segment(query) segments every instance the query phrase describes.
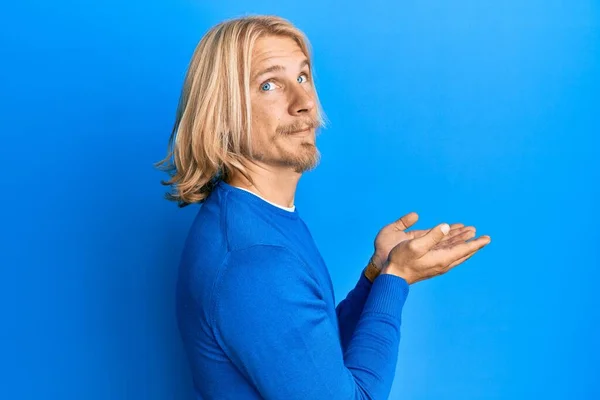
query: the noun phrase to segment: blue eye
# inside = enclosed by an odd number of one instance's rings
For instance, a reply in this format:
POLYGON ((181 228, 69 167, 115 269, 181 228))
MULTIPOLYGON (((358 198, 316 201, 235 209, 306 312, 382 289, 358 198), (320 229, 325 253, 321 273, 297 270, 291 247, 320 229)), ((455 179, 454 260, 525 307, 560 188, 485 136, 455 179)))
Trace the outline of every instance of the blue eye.
POLYGON ((301 74, 298 78, 298 82, 301 83, 303 83, 303 81, 301 81, 302 77, 306 78, 305 79, 304 82, 308 81, 307 80, 307 78, 305 74, 302 75, 301 74))
POLYGON ((269 91, 275 88, 272 82, 266 82, 261 86, 261 90, 264 91, 269 91))

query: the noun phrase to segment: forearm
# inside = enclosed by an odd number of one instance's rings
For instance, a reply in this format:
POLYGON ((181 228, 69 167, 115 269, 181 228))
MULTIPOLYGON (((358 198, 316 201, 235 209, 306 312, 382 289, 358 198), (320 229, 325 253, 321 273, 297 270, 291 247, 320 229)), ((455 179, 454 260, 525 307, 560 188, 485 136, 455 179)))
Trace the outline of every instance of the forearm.
POLYGON ((368 265, 362 270, 357 284, 339 304, 336 308, 336 312, 338 320, 340 338, 343 350, 345 351, 349 342, 353 335, 357 324, 371 289, 373 281, 380 274, 380 268, 376 266, 373 257, 369 261, 368 265))
POLYGON ((213 335, 230 360, 263 398, 334 400, 383 400, 389 397, 397 363, 402 311, 409 289, 404 280, 392 275, 379 276, 372 285, 354 333, 345 351, 341 351, 338 334, 328 312, 328 306, 319 283, 300 259, 283 247, 253 247, 232 252, 214 289, 213 315, 209 317, 213 324, 213 335), (263 273, 257 275, 251 266, 258 262, 263 273))

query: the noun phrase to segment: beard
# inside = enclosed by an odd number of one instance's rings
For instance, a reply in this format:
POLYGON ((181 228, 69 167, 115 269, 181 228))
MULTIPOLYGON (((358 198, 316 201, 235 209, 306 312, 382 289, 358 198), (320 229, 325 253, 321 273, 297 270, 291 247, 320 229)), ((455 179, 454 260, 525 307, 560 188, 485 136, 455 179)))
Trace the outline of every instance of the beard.
POLYGON ((303 141, 295 144, 292 150, 288 144, 282 144, 281 141, 293 141, 298 139, 285 137, 289 135, 277 135, 272 138, 267 146, 260 146, 260 150, 256 147, 252 158, 257 161, 272 165, 280 167, 293 168, 295 172, 300 173, 310 171, 318 166, 321 158, 321 154, 312 141, 303 141))
POLYGON ((306 172, 314 169, 320 163, 320 152, 313 143, 300 143, 298 152, 294 153, 289 152, 287 153, 283 153, 279 160, 279 165, 293 168, 295 172, 300 173, 306 172))

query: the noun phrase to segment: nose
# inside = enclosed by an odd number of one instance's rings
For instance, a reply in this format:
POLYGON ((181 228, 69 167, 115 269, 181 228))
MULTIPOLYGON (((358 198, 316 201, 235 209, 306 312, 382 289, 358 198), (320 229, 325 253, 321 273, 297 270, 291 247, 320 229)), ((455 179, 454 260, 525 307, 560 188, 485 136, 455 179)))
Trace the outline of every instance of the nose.
POLYGON ((298 86, 293 89, 291 96, 289 109, 289 113, 294 116, 301 116, 305 115, 310 114, 314 111, 315 107, 314 92, 309 88, 302 86, 298 86))

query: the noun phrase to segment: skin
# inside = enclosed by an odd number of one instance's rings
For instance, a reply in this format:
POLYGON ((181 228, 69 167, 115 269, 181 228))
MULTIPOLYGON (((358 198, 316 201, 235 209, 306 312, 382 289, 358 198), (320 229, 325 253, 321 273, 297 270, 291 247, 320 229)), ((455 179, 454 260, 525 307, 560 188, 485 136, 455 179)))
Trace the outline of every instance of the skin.
POLYGON ((239 174, 234 174, 229 183, 252 191, 272 202, 287 207, 293 206, 296 188, 302 173, 316 167, 320 159, 320 154, 316 146, 317 109, 310 65, 303 65, 307 58, 295 41, 287 37, 267 36, 256 41, 251 58, 251 84, 250 91, 252 114, 252 141, 254 157, 245 164, 254 182, 254 186, 239 174), (259 73, 272 66, 280 66, 280 70, 263 74, 259 73), (305 131, 294 133, 305 128, 305 131))
POLYGON ((418 220, 418 213, 412 212, 380 230, 375 240, 375 252, 373 257, 384 257, 382 263, 381 274, 391 274, 401 277, 411 284, 443 274, 465 261, 491 242, 491 237, 487 234, 474 239, 476 228, 472 226, 465 227, 460 223, 450 225, 440 224, 428 230, 406 230, 418 220), (447 231, 441 228, 446 225, 447 231))
MULTIPOLYGON (((243 175, 234 173, 228 183, 245 188, 274 203, 287 207, 293 206, 296 188, 302 173, 315 168, 320 161, 320 154, 316 146, 316 131, 318 127, 316 101, 311 70, 307 57, 293 39, 279 36, 265 36, 256 41, 251 58, 251 78, 250 97, 252 112, 252 142, 254 153, 252 157, 247 153, 245 165, 255 184, 250 183, 243 175), (277 66, 277 70, 264 73, 265 69, 277 66)), ((475 227, 457 223, 451 224, 448 234, 441 234, 440 225, 431 229, 407 231, 418 219, 418 213, 411 212, 381 229, 374 240, 374 253, 370 260, 381 272, 397 275, 412 283, 443 273, 466 260, 490 241, 489 235, 470 241, 475 235, 475 227)))

